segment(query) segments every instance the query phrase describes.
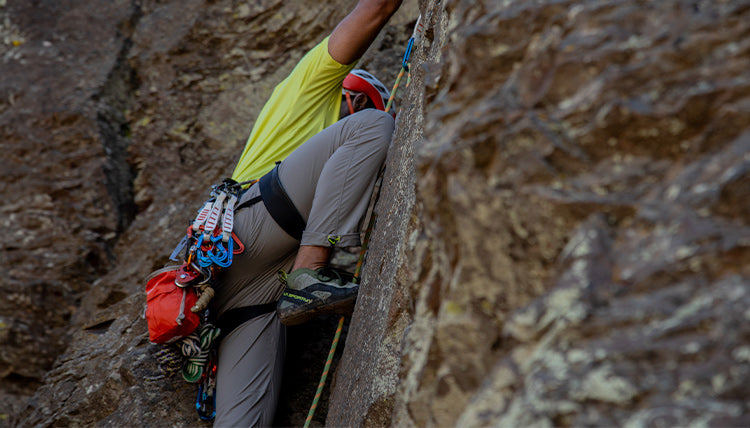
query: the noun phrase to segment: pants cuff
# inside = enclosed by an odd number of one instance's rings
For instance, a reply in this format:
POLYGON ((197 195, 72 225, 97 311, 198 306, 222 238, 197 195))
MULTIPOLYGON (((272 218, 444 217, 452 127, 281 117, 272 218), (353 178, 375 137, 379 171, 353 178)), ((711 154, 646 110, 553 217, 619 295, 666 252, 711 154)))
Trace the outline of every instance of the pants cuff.
POLYGON ((335 234, 327 234, 311 231, 304 231, 299 245, 325 246, 324 247, 332 246, 343 247, 352 247, 361 245, 359 233, 335 234))

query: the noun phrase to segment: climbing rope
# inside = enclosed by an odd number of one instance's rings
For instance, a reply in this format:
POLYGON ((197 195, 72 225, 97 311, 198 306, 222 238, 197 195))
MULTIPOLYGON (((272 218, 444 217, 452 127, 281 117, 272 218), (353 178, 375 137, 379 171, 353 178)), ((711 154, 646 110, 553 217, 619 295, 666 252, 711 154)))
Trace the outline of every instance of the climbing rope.
POLYGON ((342 331, 345 316, 342 316, 339 321, 334 337, 319 384, 310 409, 304 424, 304 428, 307 428, 312 420, 324 387, 325 383, 338 343, 340 335, 342 331))
POLYGON ((207 370, 211 347, 220 334, 220 329, 209 323, 203 323, 198 336, 198 344, 193 335, 183 340, 182 347, 183 353, 188 351, 189 355, 185 354, 188 358, 183 367, 182 372, 183 379, 189 383, 196 383, 200 381, 205 371, 207 370), (196 348, 199 351, 195 352, 196 348))
POLYGON ((164 376, 169 376, 180 371, 183 365, 183 356, 177 348, 170 346, 165 346, 156 353, 155 356, 158 362, 159 369, 164 376))

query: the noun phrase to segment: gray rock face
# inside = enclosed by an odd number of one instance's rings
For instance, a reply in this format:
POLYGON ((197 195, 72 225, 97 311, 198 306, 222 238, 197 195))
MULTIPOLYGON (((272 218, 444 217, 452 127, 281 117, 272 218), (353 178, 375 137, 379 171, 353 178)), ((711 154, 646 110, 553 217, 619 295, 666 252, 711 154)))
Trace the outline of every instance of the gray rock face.
POLYGON ((750 153, 749 2, 465 2, 420 2, 427 28, 425 40, 414 50, 413 81, 391 153, 361 297, 338 372, 327 423, 332 426, 685 426, 691 424, 739 426, 748 425, 748 338, 750 207, 747 202, 750 153))

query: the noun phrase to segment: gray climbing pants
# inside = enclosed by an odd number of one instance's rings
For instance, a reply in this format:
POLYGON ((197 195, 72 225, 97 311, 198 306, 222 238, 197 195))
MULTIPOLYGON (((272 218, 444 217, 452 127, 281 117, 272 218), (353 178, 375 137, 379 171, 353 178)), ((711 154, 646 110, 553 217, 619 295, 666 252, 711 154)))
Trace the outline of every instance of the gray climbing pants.
MULTIPOLYGON (((392 116, 378 110, 368 109, 347 117, 328 127, 302 145, 281 163, 279 170, 280 181, 307 224, 301 242, 287 235, 269 215, 262 202, 238 211, 235 217, 235 232, 245 248, 241 254, 235 255, 233 263, 219 278, 212 307, 217 316, 229 309, 278 301, 284 289, 276 275, 278 271, 290 269, 300 245, 330 246, 330 240, 343 247, 359 245, 359 232, 379 170, 385 158, 394 126, 392 116)), ((272 425, 280 388, 285 346, 285 329, 273 312, 245 322, 222 340, 218 354, 217 391, 217 412, 214 426, 221 427, 267 426, 272 425)), ((259 195, 258 185, 253 185, 242 197, 241 202, 259 195)))

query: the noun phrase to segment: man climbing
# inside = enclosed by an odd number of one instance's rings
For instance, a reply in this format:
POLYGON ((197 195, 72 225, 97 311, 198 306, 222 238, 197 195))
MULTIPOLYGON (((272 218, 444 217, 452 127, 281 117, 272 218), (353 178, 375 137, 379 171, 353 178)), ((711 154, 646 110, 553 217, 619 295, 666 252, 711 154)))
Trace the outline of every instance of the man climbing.
POLYGON ((224 335, 218 353, 216 426, 269 426, 273 421, 281 380, 285 343, 285 331, 282 324, 298 324, 319 313, 335 311, 353 304, 358 289, 347 276, 327 267, 332 246, 359 246, 359 231, 379 169, 384 161, 394 127, 393 117, 383 111, 388 97, 388 90, 368 72, 352 69, 399 6, 402 0, 360 0, 350 14, 341 21, 331 34, 304 56, 288 77, 277 86, 258 117, 232 178, 238 182, 261 178, 242 195, 234 219, 234 230, 245 249, 219 277, 211 308, 224 335), (277 280, 277 272, 288 270, 289 274, 277 280))

